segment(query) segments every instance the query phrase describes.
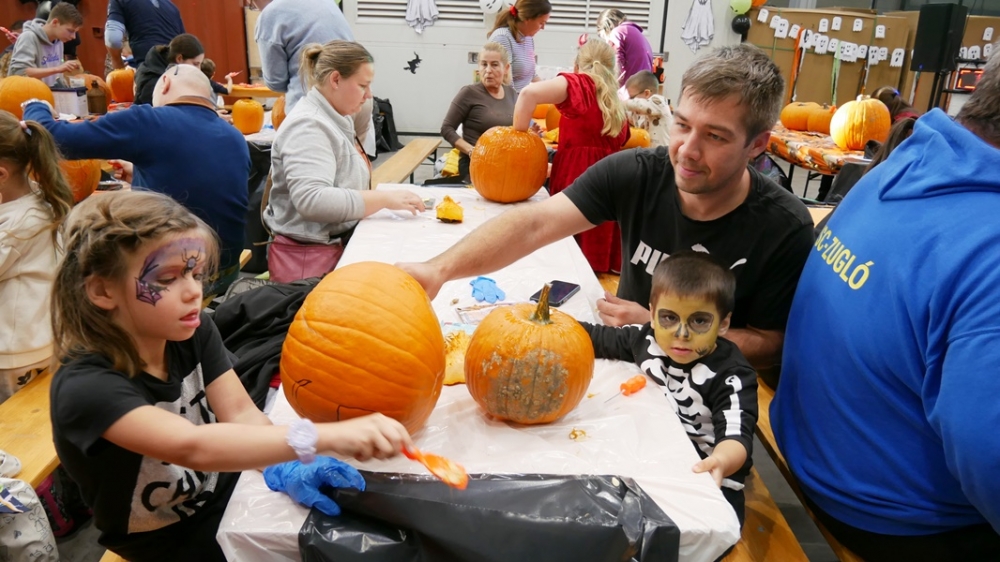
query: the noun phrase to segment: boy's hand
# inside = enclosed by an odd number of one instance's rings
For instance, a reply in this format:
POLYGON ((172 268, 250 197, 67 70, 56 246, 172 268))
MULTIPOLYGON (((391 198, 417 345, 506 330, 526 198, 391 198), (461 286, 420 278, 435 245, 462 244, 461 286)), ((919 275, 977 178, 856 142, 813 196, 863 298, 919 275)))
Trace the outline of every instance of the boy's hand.
POLYGON ((241 71, 235 71, 227 74, 225 76, 226 79, 231 79, 237 76, 243 72, 241 71))
POLYGON ((73 72, 82 68, 80 62, 77 60, 68 60, 58 67, 60 72, 73 72))
POLYGON ((748 451, 741 442, 731 439, 726 439, 717 443, 711 455, 697 463, 692 468, 693 472, 698 473, 707 472, 711 474, 717 485, 721 487, 723 478, 731 475, 738 471, 744 464, 748 456, 748 451))
POLYGON ((724 469, 719 458, 710 455, 708 458, 702 460, 694 465, 691 470, 696 473, 709 472, 714 480, 717 486, 721 487, 722 481, 724 477, 724 469))

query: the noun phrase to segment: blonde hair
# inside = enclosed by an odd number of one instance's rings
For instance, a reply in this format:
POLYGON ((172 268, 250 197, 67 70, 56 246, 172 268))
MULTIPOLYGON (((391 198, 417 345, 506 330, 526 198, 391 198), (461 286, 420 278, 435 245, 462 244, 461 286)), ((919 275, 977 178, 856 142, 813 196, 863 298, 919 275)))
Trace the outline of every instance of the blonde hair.
POLYGON ((60 154, 52 136, 43 126, 33 121, 20 121, 8 112, 0 111, 0 165, 8 165, 11 176, 21 174, 34 179, 43 199, 49 205, 53 218, 53 235, 57 236, 58 228, 74 204, 73 194, 59 167, 60 154))
POLYGON ((585 74, 593 79, 596 88, 597 102, 603 116, 604 126, 601 132, 606 136, 614 137, 620 134, 627 119, 626 109, 617 94, 618 84, 615 57, 615 53, 612 47, 602 40, 590 39, 579 50, 575 63, 579 73, 585 74))
POLYGON ((513 6, 501 10, 497 16, 494 25, 491 30, 487 33, 487 37, 491 36, 494 31, 502 27, 507 27, 511 35, 518 43, 522 42, 524 36, 517 27, 517 23, 537 18, 551 13, 552 9, 551 3, 547 0, 517 0, 513 6))
POLYGON ((115 369, 133 377, 145 367, 131 336, 113 320, 111 312, 98 307, 89 299, 86 290, 86 280, 93 276, 115 282, 124 282, 130 257, 145 243, 157 241, 166 236, 196 230, 200 231, 205 241, 207 253, 205 279, 213 276, 218 264, 219 243, 213 230, 179 203, 164 195, 145 191, 123 191, 92 196, 77 205, 67 218, 64 235, 66 251, 57 271, 52 291, 52 322, 56 359, 62 361, 92 353, 101 355, 111 361, 115 369))
POLYGON ((621 10, 613 8, 603 10, 598 16, 595 24, 598 34, 607 35, 622 23, 627 21, 627 16, 621 10))
POLYGON ((481 60, 485 53, 496 53, 500 55, 502 61, 507 67, 502 84, 509 85, 512 83, 511 60, 510 55, 505 47, 499 43, 491 41, 487 41, 482 47, 479 54, 481 60))
POLYGON ((300 58, 300 76, 307 90, 326 81, 329 76, 335 71, 345 78, 352 76, 363 64, 375 62, 372 56, 360 43, 341 40, 334 40, 322 45, 317 43, 310 44, 303 48, 300 58))

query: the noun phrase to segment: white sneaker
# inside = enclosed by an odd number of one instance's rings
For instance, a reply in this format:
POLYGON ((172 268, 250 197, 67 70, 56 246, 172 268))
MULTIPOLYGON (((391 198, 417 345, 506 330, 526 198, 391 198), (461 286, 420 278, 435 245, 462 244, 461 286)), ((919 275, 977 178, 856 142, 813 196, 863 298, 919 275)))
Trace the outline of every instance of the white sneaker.
POLYGON ((0 477, 12 478, 18 474, 21 470, 21 464, 19 460, 12 455, 0 450, 0 477))

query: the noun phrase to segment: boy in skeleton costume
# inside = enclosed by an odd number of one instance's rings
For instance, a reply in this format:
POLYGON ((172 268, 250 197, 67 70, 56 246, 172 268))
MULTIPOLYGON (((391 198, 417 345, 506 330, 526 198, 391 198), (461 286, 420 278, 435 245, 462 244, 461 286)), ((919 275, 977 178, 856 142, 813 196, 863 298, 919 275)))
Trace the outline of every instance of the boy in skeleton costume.
POLYGON ((663 389, 702 460, 693 467, 694 472, 709 472, 733 507, 742 526, 744 518, 743 483, 752 465, 751 457, 753 434, 758 415, 756 373, 734 343, 719 337, 728 330, 735 292, 735 279, 732 273, 706 254, 688 251, 675 254, 660 263, 654 271, 650 301, 651 323, 616 328, 582 323, 592 338, 596 357, 634 362, 663 389))

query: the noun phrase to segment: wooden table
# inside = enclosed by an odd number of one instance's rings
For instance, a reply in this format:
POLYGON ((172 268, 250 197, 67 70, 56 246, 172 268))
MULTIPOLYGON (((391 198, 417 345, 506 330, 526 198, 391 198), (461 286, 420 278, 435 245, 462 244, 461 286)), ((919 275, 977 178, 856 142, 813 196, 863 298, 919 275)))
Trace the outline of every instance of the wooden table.
POLYGON ((226 95, 239 98, 251 98, 255 97, 270 98, 276 98, 284 95, 283 93, 275 92, 266 87, 250 87, 239 85, 234 85, 231 91, 226 95))
POLYGON ((50 414, 50 406, 49 393, 52 380, 52 372, 45 371, 0 405, 0 449, 18 458, 22 466, 21 472, 14 477, 29 483, 34 489, 58 466, 59 461, 54 447, 50 414))

